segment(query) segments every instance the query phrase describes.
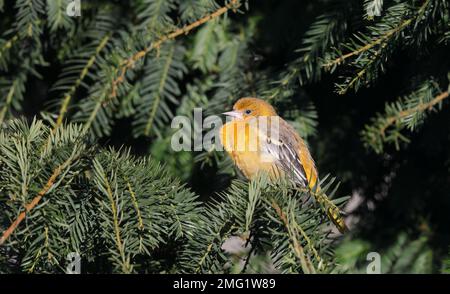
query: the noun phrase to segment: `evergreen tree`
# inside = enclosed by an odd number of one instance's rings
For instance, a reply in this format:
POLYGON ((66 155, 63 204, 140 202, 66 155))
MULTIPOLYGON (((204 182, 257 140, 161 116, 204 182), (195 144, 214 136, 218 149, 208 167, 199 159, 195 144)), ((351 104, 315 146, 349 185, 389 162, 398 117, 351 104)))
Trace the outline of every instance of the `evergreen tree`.
POLYGON ((381 272, 445 272, 448 259, 450 220, 445 212, 449 207, 450 137, 448 100, 450 88, 450 3, 445 0, 307 0, 303 1, 183 0, 82 1, 81 17, 70 17, 66 12, 70 0, 0 0, 0 209, 0 272, 65 272, 68 254, 75 251, 81 255, 83 272, 222 273, 280 272, 284 273, 365 272, 367 252, 376 251, 382 256, 381 272), (201 107, 205 115, 216 115, 230 109, 237 97, 257 96, 271 102, 309 144, 320 171, 322 191, 330 197, 321 202, 304 201, 318 192, 298 188, 287 181, 271 182, 262 174, 252 181, 244 180, 224 153, 213 150, 175 152, 171 147, 171 120, 176 114, 192 118, 194 108, 201 107), (333 206, 345 207, 351 229, 342 239, 334 234, 326 211, 333 206), (325 174, 331 173, 341 181, 339 188, 335 179, 325 174))

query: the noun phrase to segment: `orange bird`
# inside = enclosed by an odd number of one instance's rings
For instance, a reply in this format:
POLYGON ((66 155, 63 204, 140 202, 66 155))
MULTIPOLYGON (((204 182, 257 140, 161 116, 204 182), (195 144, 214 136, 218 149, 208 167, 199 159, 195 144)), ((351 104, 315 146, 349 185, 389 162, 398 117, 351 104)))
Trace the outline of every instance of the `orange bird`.
MULTIPOLYGON (((260 171, 266 171, 272 179, 287 175, 295 184, 319 191, 317 170, 313 159, 305 143, 292 126, 278 116, 275 110, 269 103, 257 98, 241 98, 235 103, 232 111, 223 113, 234 118, 220 129, 220 137, 222 145, 245 176, 250 179, 260 171)), ((327 208, 327 214, 341 232, 346 230, 345 224, 336 206, 332 205, 327 208)))

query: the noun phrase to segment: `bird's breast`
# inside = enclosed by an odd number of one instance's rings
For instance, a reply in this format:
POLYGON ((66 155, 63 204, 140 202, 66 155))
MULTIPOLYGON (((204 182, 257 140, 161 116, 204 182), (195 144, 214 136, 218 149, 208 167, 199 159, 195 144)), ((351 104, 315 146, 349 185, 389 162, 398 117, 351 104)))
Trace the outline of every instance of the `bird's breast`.
POLYGON ((265 171, 270 175, 274 177, 279 177, 280 172, 275 164, 276 158, 265 150, 264 145, 264 140, 259 134, 258 129, 243 121, 233 121, 226 124, 221 128, 220 135, 221 142, 224 149, 228 152, 235 163, 247 178, 251 178, 261 171, 265 171))

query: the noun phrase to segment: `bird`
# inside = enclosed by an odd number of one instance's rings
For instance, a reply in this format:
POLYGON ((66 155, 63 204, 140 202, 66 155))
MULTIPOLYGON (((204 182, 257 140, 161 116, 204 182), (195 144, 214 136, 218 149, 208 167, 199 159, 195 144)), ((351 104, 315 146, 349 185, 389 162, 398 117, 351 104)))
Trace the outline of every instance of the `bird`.
MULTIPOLYGON (((320 192, 318 172, 314 161, 305 142, 291 125, 279 116, 273 106, 262 99, 251 97, 244 97, 236 101, 232 110, 222 113, 233 119, 220 127, 220 142, 235 164, 247 179, 252 179, 260 172, 266 172, 272 180, 286 175, 294 184, 312 191, 320 192)), ((341 233, 346 232, 347 228, 338 208, 328 200, 327 214, 341 233)), ((317 200, 322 201, 324 197, 316 197, 317 200)))

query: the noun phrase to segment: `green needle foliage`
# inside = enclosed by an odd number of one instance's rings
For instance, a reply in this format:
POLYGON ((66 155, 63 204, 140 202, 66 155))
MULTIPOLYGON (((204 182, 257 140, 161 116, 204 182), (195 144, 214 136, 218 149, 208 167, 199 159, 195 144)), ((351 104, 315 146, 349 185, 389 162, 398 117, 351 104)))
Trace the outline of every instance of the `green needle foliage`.
MULTIPOLYGON (((383 272, 445 272, 450 236, 448 195, 450 166, 449 116, 450 66, 450 5, 448 0, 305 0, 265 1, 243 0, 184 0, 82 1, 81 17, 69 17, 66 12, 70 0, 0 0, 0 227, 3 237, 0 247, 0 272, 65 272, 69 252, 81 254, 83 272, 164 273, 237 273, 274 272, 281 273, 364 272, 368 251, 380 252, 383 272), (213 149, 177 152, 171 148, 172 119, 180 114, 194 121, 194 108, 201 108, 203 118, 230 110, 238 97, 261 97, 274 105, 280 116, 289 121, 308 143, 322 179, 321 189, 333 200, 307 201, 311 193, 283 181, 271 183, 262 175, 251 181, 245 180, 226 154, 213 149), (343 239, 332 233, 326 211, 333 203, 343 210, 348 200, 337 195, 352 195, 346 209, 351 230, 343 239), (329 172, 340 181, 323 176, 329 172)), ((203 123, 202 136, 218 121, 208 117, 203 123)))
POLYGON ((27 206, 26 218, 16 229, 7 241, 6 252, 11 259, 9 264, 2 264, 2 272, 7 265, 18 271, 39 272, 65 272, 66 255, 70 252, 78 252, 88 265, 94 263, 93 271, 133 272, 138 270, 151 272, 158 271, 157 258, 150 258, 163 244, 191 236, 196 219, 201 211, 195 195, 169 176, 159 164, 149 158, 135 159, 127 152, 102 151, 89 144, 81 125, 69 125, 54 132, 41 121, 33 121, 29 127, 25 121, 10 121, 0 136, 2 177, 2 223, 6 226, 14 221, 27 206), (42 197, 34 207, 28 205, 38 196, 42 197), (144 261, 156 263, 151 267, 144 267, 144 261), (97 266, 107 263, 107 268, 97 266))
POLYGON ((443 100, 448 98, 449 94, 449 90, 444 91, 434 80, 430 80, 423 83, 418 90, 403 98, 393 103, 387 104, 384 114, 379 114, 372 124, 367 126, 363 133, 363 138, 367 146, 371 147, 378 153, 382 153, 385 142, 395 144, 396 149, 399 150, 401 141, 407 143, 411 141, 400 132, 404 129, 413 131, 419 127, 423 123, 426 118, 428 113, 441 109, 443 100))
MULTIPOLYGON (((206 207, 199 201, 197 196, 168 174, 165 168, 151 158, 135 158, 127 151, 102 150, 89 142, 89 137, 81 125, 62 126, 54 132, 40 120, 33 120, 30 125, 23 120, 10 120, 0 133, 0 157, 2 197, 0 204, 3 212, 1 217, 2 231, 10 233, 2 241, 2 252, 5 256, 0 266, 1 272, 65 272, 68 253, 75 252, 81 255, 84 272, 157 273, 165 272, 210 273, 230 272, 235 258, 222 247, 227 239, 234 236, 245 241, 243 248, 251 248, 244 262, 249 263, 259 255, 269 254, 275 270, 282 272, 322 272, 333 267, 329 246, 332 240, 327 238, 330 224, 321 207, 311 201, 303 202, 309 195, 304 191, 300 192, 288 183, 270 183, 264 175, 247 184, 239 180, 206 207), (18 219, 22 221, 15 227, 8 229, 18 219)), ((323 186, 325 192, 332 182, 323 186)), ((334 201, 342 205, 343 199, 334 201)), ((245 273, 247 266, 239 270, 245 273)))
MULTIPOLYGON (((202 238, 192 239, 188 242, 181 258, 181 264, 186 272, 204 273, 225 272, 242 273, 247 271, 258 262, 258 258, 268 253, 274 271, 281 273, 308 273, 325 272, 334 267, 330 246, 332 239, 328 237, 330 222, 324 219, 323 212, 318 204, 303 201, 311 196, 303 191, 299 191, 288 182, 269 183, 264 174, 247 184, 241 181, 234 182, 226 192, 220 194, 211 204, 207 206, 201 224, 193 234, 202 238), (232 251, 232 259, 222 253, 220 249, 226 240, 233 236, 239 236, 242 248, 232 251)), ((338 204, 342 204, 347 198, 333 200, 338 204)))

